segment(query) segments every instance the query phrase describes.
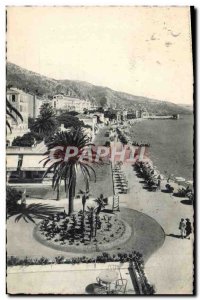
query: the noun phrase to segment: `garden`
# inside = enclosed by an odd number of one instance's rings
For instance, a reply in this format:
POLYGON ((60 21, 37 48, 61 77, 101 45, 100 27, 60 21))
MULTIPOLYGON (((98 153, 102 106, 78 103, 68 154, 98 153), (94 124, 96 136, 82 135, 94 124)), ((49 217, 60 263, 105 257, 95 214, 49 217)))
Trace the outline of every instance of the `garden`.
POLYGON ((102 212, 99 215, 96 207, 88 207, 86 211, 81 210, 69 216, 64 213, 58 213, 41 221, 34 229, 34 236, 36 240, 49 247, 63 251, 70 252, 87 252, 102 251, 125 242, 131 235, 131 228, 127 223, 116 216, 108 213, 102 212))

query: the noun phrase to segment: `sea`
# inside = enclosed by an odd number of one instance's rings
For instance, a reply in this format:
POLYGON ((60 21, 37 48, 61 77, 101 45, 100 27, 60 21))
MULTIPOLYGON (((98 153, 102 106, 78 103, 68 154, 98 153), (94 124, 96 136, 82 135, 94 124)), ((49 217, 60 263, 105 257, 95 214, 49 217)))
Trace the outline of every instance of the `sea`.
POLYGON ((143 120, 139 122, 134 123, 131 127, 130 131, 130 135, 132 140, 140 143, 149 143, 150 147, 148 153, 149 157, 160 172, 162 174, 166 176, 172 175, 185 178, 187 180, 193 180, 193 130, 194 122, 193 115, 183 115, 177 120, 167 119, 169 120, 143 120))

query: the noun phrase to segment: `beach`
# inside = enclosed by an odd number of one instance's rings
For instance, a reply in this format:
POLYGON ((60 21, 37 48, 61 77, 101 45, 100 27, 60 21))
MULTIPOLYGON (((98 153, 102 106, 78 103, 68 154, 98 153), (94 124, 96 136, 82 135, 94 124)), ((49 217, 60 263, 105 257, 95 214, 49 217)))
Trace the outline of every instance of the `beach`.
POLYGON ((180 176, 188 180, 193 180, 193 116, 191 115, 180 116, 180 119, 176 120, 151 120, 143 119, 139 122, 134 121, 130 129, 130 135, 131 141, 136 141, 140 143, 150 143, 149 153, 149 157, 154 163, 162 174, 167 175, 173 174, 175 176, 180 176))

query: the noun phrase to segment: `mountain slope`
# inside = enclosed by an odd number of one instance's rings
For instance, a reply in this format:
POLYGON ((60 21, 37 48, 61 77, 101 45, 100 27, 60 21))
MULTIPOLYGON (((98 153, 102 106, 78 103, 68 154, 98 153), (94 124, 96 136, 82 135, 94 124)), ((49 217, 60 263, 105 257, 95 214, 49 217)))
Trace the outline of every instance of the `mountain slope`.
POLYGON ((96 86, 87 82, 71 80, 56 80, 25 69, 18 66, 12 63, 7 62, 7 86, 11 86, 16 87, 25 91, 29 93, 47 97, 51 97, 56 94, 61 93, 75 97, 81 98, 90 100, 93 104, 99 105, 102 98, 106 98, 109 105, 115 105, 119 108, 140 109, 146 108, 149 112, 159 114, 172 114, 176 113, 185 114, 191 113, 188 109, 169 102, 146 98, 146 97, 135 96, 130 94, 116 91, 106 87, 96 86))

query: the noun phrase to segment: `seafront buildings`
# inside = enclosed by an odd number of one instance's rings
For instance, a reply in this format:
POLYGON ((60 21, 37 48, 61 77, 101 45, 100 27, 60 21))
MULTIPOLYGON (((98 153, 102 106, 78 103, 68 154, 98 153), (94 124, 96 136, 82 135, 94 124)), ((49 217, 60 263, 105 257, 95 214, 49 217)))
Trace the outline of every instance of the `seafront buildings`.
POLYGON ((62 113, 64 111, 75 111, 79 113, 83 113, 85 111, 83 110, 88 110, 91 108, 91 104, 90 101, 71 97, 60 94, 53 96, 52 105, 58 115, 62 113))

